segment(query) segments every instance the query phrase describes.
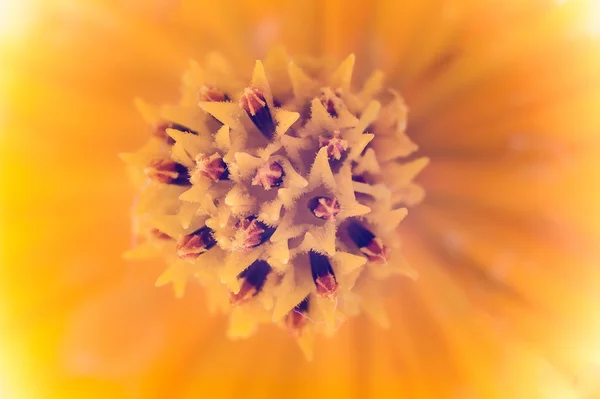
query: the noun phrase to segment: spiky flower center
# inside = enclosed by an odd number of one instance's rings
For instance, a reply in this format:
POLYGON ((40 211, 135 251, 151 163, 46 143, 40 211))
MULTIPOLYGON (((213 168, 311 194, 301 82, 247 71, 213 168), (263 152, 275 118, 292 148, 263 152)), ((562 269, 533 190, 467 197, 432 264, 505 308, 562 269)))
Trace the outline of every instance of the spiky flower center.
POLYGON ((289 329, 307 351, 314 333, 337 329, 340 320, 363 310, 385 324, 378 296, 378 284, 393 274, 412 274, 401 257, 396 229, 406 213, 405 207, 419 202, 424 192, 411 179, 428 163, 424 157, 406 163, 402 160, 418 148, 406 137, 406 108, 399 94, 382 88, 382 74, 376 71, 358 90, 351 82, 355 56, 350 56, 336 68, 314 60, 303 68, 289 59, 283 51, 274 51, 264 63, 257 61, 250 81, 241 80, 223 58, 212 53, 203 68, 193 62, 183 79, 183 94, 179 104, 155 108, 138 100, 140 110, 152 128, 153 135, 140 151, 123 156, 141 193, 135 216, 145 241, 128 254, 132 256, 160 253, 171 264, 156 284, 172 282, 180 296, 187 281, 195 280, 204 285, 215 307, 231 312, 230 336, 247 336, 259 323, 274 322, 289 329))

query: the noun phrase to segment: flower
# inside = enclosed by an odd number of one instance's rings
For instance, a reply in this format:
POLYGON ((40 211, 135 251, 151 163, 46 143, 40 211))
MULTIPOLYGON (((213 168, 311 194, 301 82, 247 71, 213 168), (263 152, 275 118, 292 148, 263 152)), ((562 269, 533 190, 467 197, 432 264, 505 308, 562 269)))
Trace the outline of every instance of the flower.
MULTIPOLYGON (((599 271, 598 143, 600 90, 598 38, 594 30, 597 6, 591 1, 567 0, 419 2, 277 2, 153 2, 64 1, 51 4, 35 3, 25 28, 3 40, 1 86, 6 106, 1 118, 2 290, 2 344, 12 349, 4 364, 18 397, 307 397, 415 397, 470 398, 487 397, 549 398, 593 395, 600 356, 600 321, 597 314, 599 271), (349 319, 331 339, 316 338, 313 362, 307 362, 290 337, 267 324, 247 340, 228 340, 224 316, 209 315, 205 290, 189 283, 183 298, 175 299, 170 289, 153 286, 164 269, 162 262, 127 262, 120 255, 131 246, 129 199, 135 196, 115 153, 143 144, 149 132, 131 104, 136 95, 154 103, 176 103, 178 79, 190 58, 200 59, 214 49, 226 55, 237 72, 250 74, 254 62, 280 43, 295 57, 306 55, 334 63, 355 52, 357 82, 379 67, 385 72, 386 85, 399 90, 408 108, 407 132, 430 162, 417 179, 427 194, 422 204, 412 208, 400 227, 403 254, 420 276, 418 280, 390 279, 381 290, 389 296, 378 304, 388 312, 389 329, 383 329, 364 315, 349 319)), ((218 160, 208 152, 194 162, 222 177, 218 160)), ((149 174, 177 180, 171 166, 156 162, 149 174)), ((243 221, 242 247, 257 231, 256 222, 243 221)), ((255 189, 278 182, 270 167, 255 189)), ((220 93, 207 89, 206 98, 217 98, 220 93)), ((185 248, 198 249, 191 240, 185 248)))

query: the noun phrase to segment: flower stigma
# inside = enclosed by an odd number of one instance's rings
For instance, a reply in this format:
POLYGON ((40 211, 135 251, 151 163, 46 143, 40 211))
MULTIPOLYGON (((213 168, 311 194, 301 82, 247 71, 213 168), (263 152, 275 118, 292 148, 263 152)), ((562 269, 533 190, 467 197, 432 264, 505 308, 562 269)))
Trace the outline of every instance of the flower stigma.
POLYGON ((237 338, 250 336, 260 324, 275 323, 295 337, 309 358, 315 335, 333 333, 339 328, 339 322, 363 311, 378 321, 386 320, 379 286, 394 275, 415 276, 403 258, 397 229, 410 207, 420 202, 425 192, 413 179, 428 162, 423 156, 414 167, 416 146, 406 135, 407 109, 399 92, 385 88, 383 74, 376 70, 363 82, 353 82, 354 54, 337 66, 317 59, 297 63, 283 49, 274 49, 263 62, 257 60, 249 80, 217 53, 209 54, 203 64, 192 62, 183 77, 180 102, 157 106, 136 99, 136 105, 149 126, 147 143, 136 152, 120 154, 140 195, 135 208, 135 221, 143 237, 138 245, 126 254, 131 259, 160 255, 169 265, 157 281, 158 286, 172 283, 178 296, 183 295, 186 285, 193 281, 203 286, 213 308, 230 314, 229 336, 237 338))

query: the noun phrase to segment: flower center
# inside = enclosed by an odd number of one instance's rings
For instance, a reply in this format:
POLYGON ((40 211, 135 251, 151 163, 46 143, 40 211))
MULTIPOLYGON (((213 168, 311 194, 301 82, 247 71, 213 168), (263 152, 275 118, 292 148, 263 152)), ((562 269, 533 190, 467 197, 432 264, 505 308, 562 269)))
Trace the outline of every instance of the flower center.
POLYGON ((231 311, 230 336, 248 335, 261 322, 276 322, 306 344, 314 333, 337 328, 337 321, 363 308, 370 314, 381 311, 377 304, 378 282, 394 274, 412 274, 402 260, 396 228, 406 214, 406 207, 421 201, 423 189, 411 180, 427 163, 426 158, 402 161, 418 149, 406 135, 406 107, 398 92, 383 89, 383 75, 377 71, 361 85, 352 82, 354 55, 332 69, 327 63, 314 61, 304 67, 276 51, 263 62, 257 61, 250 81, 242 81, 220 55, 210 54, 203 68, 194 62, 184 76, 181 103, 156 108, 138 100, 138 106, 153 132, 143 149, 123 156, 141 193, 135 214, 146 241, 131 252, 139 255, 160 250, 170 265, 157 284, 173 283, 180 295, 186 282, 199 280, 222 308, 231 311))

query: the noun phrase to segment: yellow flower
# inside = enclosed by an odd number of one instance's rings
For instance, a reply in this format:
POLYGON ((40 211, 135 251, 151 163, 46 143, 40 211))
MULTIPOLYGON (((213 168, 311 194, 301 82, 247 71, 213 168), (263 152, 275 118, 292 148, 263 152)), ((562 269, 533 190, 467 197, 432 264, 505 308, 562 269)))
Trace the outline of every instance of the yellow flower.
POLYGON ((359 397, 453 398, 593 398, 600 371, 600 319, 596 307, 600 298, 600 189, 600 49, 598 4, 590 0, 422 1, 409 3, 390 1, 220 1, 215 5, 202 1, 71 1, 41 2, 2 9, 0 36, 2 111, 0 115, 1 283, 1 371, 14 398, 359 397), (181 300, 167 287, 155 288, 155 281, 164 271, 163 261, 124 261, 121 254, 131 248, 131 200, 135 195, 116 153, 139 147, 148 137, 148 128, 132 104, 138 95, 155 104, 177 103, 179 79, 191 59, 201 60, 214 49, 227 56, 238 75, 249 77, 256 59, 264 59, 276 45, 285 45, 290 55, 310 66, 310 59, 332 65, 354 52, 356 83, 379 67, 385 72, 385 86, 400 91, 409 110, 407 133, 430 162, 417 179, 427 194, 400 225, 403 255, 419 275, 419 280, 390 279, 383 305, 389 316, 390 328, 383 329, 363 314, 349 319, 332 338, 316 338, 313 361, 307 362, 291 337, 267 323, 245 341, 226 338, 226 317, 210 314, 203 288, 189 283, 181 300))

